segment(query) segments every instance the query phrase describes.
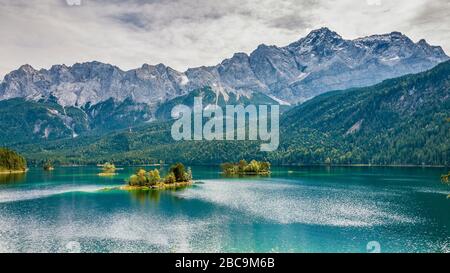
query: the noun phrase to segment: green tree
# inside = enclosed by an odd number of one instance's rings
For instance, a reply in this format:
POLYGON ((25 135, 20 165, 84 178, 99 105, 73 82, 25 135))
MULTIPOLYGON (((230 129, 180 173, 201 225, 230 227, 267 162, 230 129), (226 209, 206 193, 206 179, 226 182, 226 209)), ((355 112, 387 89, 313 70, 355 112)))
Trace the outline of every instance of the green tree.
POLYGON ((244 170, 247 165, 248 165, 246 161, 242 159, 242 160, 239 161, 238 166, 239 172, 243 172, 246 170, 244 170))
POLYGON ((441 176, 441 180, 444 184, 445 183, 449 184, 450 182, 449 183, 450 175, 450 171, 448 174, 444 175, 441 176))
POLYGON ((175 176, 173 172, 171 172, 165 177, 164 182, 167 184, 172 184, 176 182, 176 180, 175 176))
POLYGON ((161 179, 160 174, 158 169, 155 169, 148 172, 148 180, 150 185, 154 185, 160 181, 161 179))
POLYGON ((116 170, 116 168, 114 164, 107 162, 102 166, 102 171, 105 173, 114 173, 116 170))
POLYGON ((186 177, 185 167, 182 163, 178 163, 170 167, 170 173, 173 173, 175 177, 176 182, 183 182, 188 180, 186 177))
POLYGON ((50 171, 54 169, 53 164, 49 161, 48 161, 44 163, 43 168, 45 171, 50 171))

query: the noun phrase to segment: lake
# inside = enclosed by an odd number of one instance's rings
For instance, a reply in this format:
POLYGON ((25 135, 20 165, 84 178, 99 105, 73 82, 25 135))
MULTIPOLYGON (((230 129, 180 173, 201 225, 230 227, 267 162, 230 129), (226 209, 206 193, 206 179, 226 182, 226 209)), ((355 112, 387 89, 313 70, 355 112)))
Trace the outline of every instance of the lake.
POLYGON ((102 191, 105 187, 125 184, 124 180, 139 167, 126 167, 113 178, 97 177, 98 167, 59 167, 55 171, 47 172, 33 167, 26 175, 0 176, 0 252, 257 252, 450 252, 450 240, 450 187, 440 183, 440 175, 448 170, 439 168, 323 167, 284 167, 274 168, 271 177, 226 178, 221 175, 218 167, 193 167, 194 179, 201 182, 189 188, 172 191, 127 192, 118 190, 102 191))

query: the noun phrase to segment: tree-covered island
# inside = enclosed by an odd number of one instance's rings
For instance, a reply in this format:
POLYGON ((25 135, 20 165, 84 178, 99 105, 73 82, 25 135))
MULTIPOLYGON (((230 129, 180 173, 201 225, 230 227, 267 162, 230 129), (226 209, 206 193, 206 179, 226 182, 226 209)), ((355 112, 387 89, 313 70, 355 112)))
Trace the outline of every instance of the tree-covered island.
MULTIPOLYGON (((445 174, 441 176, 441 181, 446 184, 450 184, 450 172, 447 174, 445 174)), ((450 198, 450 195, 448 195, 447 198, 450 198)))
POLYGON ((129 177, 126 181, 128 185, 120 187, 120 189, 127 190, 137 190, 160 189, 170 189, 182 187, 189 186, 193 184, 192 177, 192 172, 190 168, 186 169, 184 165, 180 163, 171 166, 166 176, 162 178, 158 169, 147 171, 143 169, 138 170, 135 174, 129 177))
POLYGON ((225 163, 221 164, 221 168, 223 173, 227 175, 269 175, 270 173, 270 166, 271 166, 269 162, 252 160, 249 164, 248 162, 244 160, 240 160, 239 162, 235 163, 225 163))
POLYGON ((103 167, 102 168, 102 172, 97 175, 99 176, 113 176, 117 175, 116 171, 117 169, 115 165, 111 163, 107 162, 104 164, 99 166, 103 167))
POLYGON ((54 169, 54 168, 53 164, 49 161, 47 161, 47 162, 43 164, 43 170, 46 171, 53 171, 54 169))
POLYGON ((23 173, 27 171, 27 166, 25 158, 20 155, 16 152, 7 148, 0 148, 0 174, 19 173, 23 173))
POLYGON ((450 180, 450 172, 447 174, 445 174, 441 176, 441 181, 444 183, 450 184, 448 183, 450 183, 449 178, 450 180))

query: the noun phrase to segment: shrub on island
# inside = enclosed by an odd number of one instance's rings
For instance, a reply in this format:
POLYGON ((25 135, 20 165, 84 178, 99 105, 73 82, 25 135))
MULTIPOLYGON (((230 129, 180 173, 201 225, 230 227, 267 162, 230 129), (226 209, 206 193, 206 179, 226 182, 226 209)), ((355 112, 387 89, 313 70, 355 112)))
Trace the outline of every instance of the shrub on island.
POLYGON ((171 166, 169 173, 169 174, 173 174, 175 179, 175 182, 186 182, 192 180, 192 173, 190 167, 186 172, 185 167, 182 163, 178 163, 176 164, 171 166))
POLYGON ((107 162, 105 164, 101 165, 102 167, 102 172, 97 175, 101 176, 113 176, 117 174, 116 172, 116 168, 114 164, 107 162))
POLYGON ((54 170, 54 167, 50 162, 46 161, 48 162, 44 163, 43 168, 45 171, 50 171, 54 170))
POLYGON ((177 181, 176 180, 174 173, 170 172, 164 179, 164 183, 169 184, 173 184, 177 181))
POLYGON ((134 187, 143 187, 160 188, 164 188, 168 186, 184 186, 192 183, 192 173, 189 167, 186 171, 185 165, 178 163, 170 167, 168 174, 163 178, 161 178, 160 173, 158 169, 151 170, 147 172, 146 170, 140 169, 133 175, 127 180, 129 186, 134 187))
MULTIPOLYGON (((450 177, 450 171, 448 174, 444 175, 441 176, 441 180, 443 183, 450 184, 450 179, 449 181, 450 177)), ((446 197, 449 198, 450 198, 450 194, 446 197)))
POLYGON ((131 186, 151 186, 155 185, 159 182, 161 181, 159 170, 155 169, 148 172, 147 173, 144 169, 140 169, 133 175, 129 178, 128 183, 131 186))
POLYGON ((224 163, 220 166, 224 174, 231 175, 265 175, 270 174, 270 163, 268 162, 252 160, 249 164, 248 162, 244 160, 240 160, 239 162, 235 163, 224 163))
POLYGON ((102 166, 103 173, 104 172, 115 172, 116 168, 114 164, 107 162, 102 166))
POLYGON ((441 181, 444 183, 450 184, 448 183, 450 183, 449 178, 450 180, 450 171, 448 174, 444 175, 441 176, 441 181))

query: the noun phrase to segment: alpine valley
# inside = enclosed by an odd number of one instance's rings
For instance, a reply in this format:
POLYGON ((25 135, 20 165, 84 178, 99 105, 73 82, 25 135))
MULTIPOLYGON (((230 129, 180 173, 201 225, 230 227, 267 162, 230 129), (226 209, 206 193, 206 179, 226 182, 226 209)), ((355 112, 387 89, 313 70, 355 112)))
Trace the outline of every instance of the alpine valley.
POLYGON ((98 62, 80 63, 71 66, 55 65, 49 69, 37 70, 27 64, 5 76, 0 86, 0 146, 7 146, 22 152, 30 162, 38 163, 49 159, 66 164, 95 163, 107 160, 126 164, 141 163, 153 160, 181 161, 202 164, 238 160, 242 158, 268 159, 274 164, 405 164, 448 165, 450 160, 449 122, 450 114, 450 59, 439 46, 431 46, 424 40, 415 42, 399 32, 347 40, 327 28, 321 28, 284 47, 261 45, 249 54, 237 53, 215 66, 193 68, 180 72, 161 64, 155 66, 146 64, 137 69, 124 71, 115 66, 98 62), (280 104, 283 111, 280 122, 280 148, 272 153, 259 153, 259 143, 255 141, 194 141, 174 142, 170 135, 170 112, 173 106, 180 103, 189 105, 195 96, 202 96, 205 103, 234 104, 280 104))

